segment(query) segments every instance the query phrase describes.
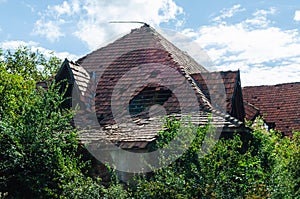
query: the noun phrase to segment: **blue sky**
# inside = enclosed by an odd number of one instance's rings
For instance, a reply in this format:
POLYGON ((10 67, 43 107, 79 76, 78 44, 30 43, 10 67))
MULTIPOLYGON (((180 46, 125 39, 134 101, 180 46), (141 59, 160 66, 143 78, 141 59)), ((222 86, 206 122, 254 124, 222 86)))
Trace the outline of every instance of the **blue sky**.
POLYGON ((296 0, 251 1, 247 0, 241 1, 211 0, 213 1, 195 0, 118 0, 113 1, 103 0, 71 0, 61 1, 57 0, 47 1, 33 0, 29 1, 11 0, 0 0, 0 47, 4 49, 11 49, 21 45, 26 45, 34 49, 38 49, 46 54, 53 50, 60 58, 76 59, 102 46, 139 26, 135 24, 109 24, 108 21, 119 20, 132 20, 145 21, 157 29, 165 28, 174 30, 188 37, 206 52, 217 70, 241 70, 242 86, 251 85, 273 84, 300 81, 300 2, 296 0))

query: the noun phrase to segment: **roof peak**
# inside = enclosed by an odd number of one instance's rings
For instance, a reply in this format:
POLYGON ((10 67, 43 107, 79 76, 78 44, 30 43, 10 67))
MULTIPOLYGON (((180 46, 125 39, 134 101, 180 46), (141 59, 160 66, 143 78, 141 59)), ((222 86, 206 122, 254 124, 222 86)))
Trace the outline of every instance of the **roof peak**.
POLYGON ((149 27, 150 25, 145 22, 139 21, 111 21, 108 23, 136 23, 143 24, 145 26, 149 27))
POLYGON ((77 60, 78 63, 82 63, 88 57, 93 54, 98 54, 106 51, 114 46, 121 46, 129 49, 126 50, 131 51, 130 47, 131 48, 141 49, 142 48, 161 48, 161 50, 165 50, 166 52, 170 53, 170 55, 174 60, 174 61, 178 63, 187 74, 199 73, 204 72, 208 72, 203 66, 193 59, 190 55, 179 48, 148 24, 143 22, 136 22, 139 23, 143 23, 142 27, 136 28, 131 30, 131 32, 119 38, 105 46, 99 48, 77 60))

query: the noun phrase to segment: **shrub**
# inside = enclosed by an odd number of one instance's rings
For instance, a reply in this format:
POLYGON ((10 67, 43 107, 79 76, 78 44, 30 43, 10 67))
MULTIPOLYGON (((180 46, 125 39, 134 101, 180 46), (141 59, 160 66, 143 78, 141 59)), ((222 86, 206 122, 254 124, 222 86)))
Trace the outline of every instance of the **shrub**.
MULTIPOLYGON (((208 154, 202 156, 201 149, 201 145, 205 134, 213 129, 209 126, 202 128, 198 128, 196 136, 189 148, 179 159, 167 167, 156 170, 149 179, 145 177, 141 177, 133 191, 135 198, 299 198, 299 146, 299 134, 295 133, 292 139, 286 138, 282 139, 280 133, 275 131, 269 132, 262 127, 262 120, 259 120, 247 142, 243 143, 239 134, 234 135, 231 139, 222 139, 217 142, 208 154)), ((181 123, 170 121, 165 122, 169 126, 158 142, 158 146, 163 147, 173 138, 177 136, 178 128, 181 128, 181 123), (173 132, 169 132, 171 128, 173 132)))

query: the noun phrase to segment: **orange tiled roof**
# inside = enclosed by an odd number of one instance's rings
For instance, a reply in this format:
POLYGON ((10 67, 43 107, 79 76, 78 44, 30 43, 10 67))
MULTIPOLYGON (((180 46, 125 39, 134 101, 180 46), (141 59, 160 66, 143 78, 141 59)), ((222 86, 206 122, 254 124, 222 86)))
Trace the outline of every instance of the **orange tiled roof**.
POLYGON ((243 96, 245 101, 253 105, 259 109, 261 114, 264 118, 266 122, 270 123, 275 122, 275 129, 280 131, 287 135, 291 135, 293 130, 300 131, 300 81, 295 83, 288 83, 269 86, 252 86, 243 88, 243 96))

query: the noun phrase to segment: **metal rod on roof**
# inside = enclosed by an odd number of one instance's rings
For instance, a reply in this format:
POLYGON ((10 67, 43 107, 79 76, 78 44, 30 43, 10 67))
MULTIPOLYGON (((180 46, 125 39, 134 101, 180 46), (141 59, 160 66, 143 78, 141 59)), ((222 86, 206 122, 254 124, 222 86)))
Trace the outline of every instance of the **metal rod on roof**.
POLYGON ((145 23, 146 22, 136 21, 111 21, 108 23, 139 23, 149 27, 149 24, 145 23))

